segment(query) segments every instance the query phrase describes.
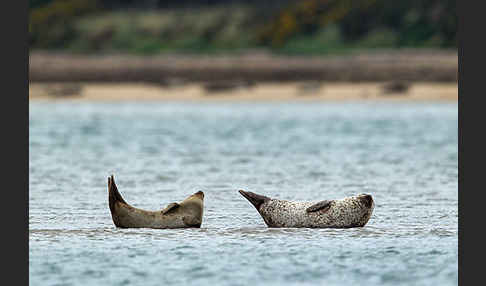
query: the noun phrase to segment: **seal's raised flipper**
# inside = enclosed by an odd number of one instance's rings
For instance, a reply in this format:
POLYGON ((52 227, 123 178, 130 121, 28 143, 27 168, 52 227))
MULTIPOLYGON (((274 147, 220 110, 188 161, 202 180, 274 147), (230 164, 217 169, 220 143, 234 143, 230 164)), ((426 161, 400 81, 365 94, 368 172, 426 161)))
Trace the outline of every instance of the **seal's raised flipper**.
POLYGON ((113 175, 110 176, 112 177, 108 177, 108 181, 109 201, 109 206, 111 211, 113 212, 114 210, 114 206, 117 201, 128 205, 124 200, 118 190, 116 184, 115 184, 113 175))
POLYGON ((161 211, 163 215, 164 215, 176 209, 181 206, 177 203, 173 202, 174 203, 170 203, 166 208, 161 211))
POLYGON ((307 208, 306 211, 307 213, 314 212, 321 210, 324 212, 328 211, 330 209, 330 205, 331 201, 327 200, 323 200, 325 201, 321 201, 307 208))
POLYGON ((130 207, 122 197, 117 188, 116 184, 115 184, 113 175, 110 176, 112 177, 108 177, 108 182, 109 202, 109 206, 112 217, 114 224, 118 227, 124 227, 120 223, 118 219, 117 212, 115 208, 116 203, 119 202, 125 205, 125 207, 130 207))
POLYGON ((242 190, 239 190, 239 193, 243 196, 253 204, 258 211, 260 207, 265 201, 267 201, 271 199, 265 196, 256 194, 251 192, 247 192, 242 190))

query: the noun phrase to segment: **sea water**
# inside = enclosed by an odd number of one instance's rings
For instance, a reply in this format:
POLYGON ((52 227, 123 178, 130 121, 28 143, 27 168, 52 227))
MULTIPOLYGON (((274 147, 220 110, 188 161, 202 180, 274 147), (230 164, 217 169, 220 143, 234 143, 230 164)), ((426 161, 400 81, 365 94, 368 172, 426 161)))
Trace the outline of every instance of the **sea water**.
POLYGON ((29 279, 31 285, 378 285, 456 285, 458 281, 458 119, 457 103, 202 103, 130 102, 108 103, 30 102, 29 107, 29 279), (279 199, 302 201, 337 199, 361 193, 370 193, 376 202, 373 214, 366 227, 347 229, 270 229, 250 203, 238 193, 239 188, 279 199), (203 222, 200 229, 158 230, 150 229, 117 229, 113 224, 108 205, 107 177, 112 174, 125 200, 133 206, 149 210, 158 210, 199 190, 205 193, 203 222))

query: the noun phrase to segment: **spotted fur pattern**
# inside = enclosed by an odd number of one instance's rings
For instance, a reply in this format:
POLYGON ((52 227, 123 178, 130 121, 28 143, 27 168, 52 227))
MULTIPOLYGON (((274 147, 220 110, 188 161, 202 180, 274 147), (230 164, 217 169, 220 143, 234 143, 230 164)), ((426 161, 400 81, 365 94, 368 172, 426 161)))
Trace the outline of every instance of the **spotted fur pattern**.
POLYGON ((259 209, 260 214, 264 220, 268 227, 296 227, 319 228, 339 228, 362 227, 367 223, 371 216, 374 206, 373 200, 370 205, 362 201, 361 195, 330 201, 330 208, 323 209, 313 212, 307 212, 306 209, 318 202, 297 202, 274 199, 268 200, 261 205, 259 209))

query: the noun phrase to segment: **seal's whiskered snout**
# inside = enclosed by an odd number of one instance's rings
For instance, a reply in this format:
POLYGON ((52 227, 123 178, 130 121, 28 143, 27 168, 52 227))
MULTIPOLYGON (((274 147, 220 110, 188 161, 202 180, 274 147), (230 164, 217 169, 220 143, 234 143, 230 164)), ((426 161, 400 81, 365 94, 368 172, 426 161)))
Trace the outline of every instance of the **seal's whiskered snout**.
POLYGON ((367 208, 371 208, 372 204, 373 204, 373 200, 371 195, 367 194, 363 194, 359 196, 360 199, 367 208))

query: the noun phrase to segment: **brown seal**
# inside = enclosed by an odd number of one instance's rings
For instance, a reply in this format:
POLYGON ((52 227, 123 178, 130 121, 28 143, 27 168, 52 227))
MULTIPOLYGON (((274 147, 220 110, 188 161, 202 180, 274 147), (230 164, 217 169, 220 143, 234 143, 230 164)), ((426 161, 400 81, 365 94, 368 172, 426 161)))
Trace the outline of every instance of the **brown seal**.
POLYGON ((318 202, 296 202, 274 199, 253 193, 241 190, 238 192, 252 203, 264 220, 268 227, 285 227, 294 228, 298 227, 315 228, 341 228, 362 227, 367 223, 371 216, 374 206, 374 202, 372 196, 368 194, 362 194, 337 200, 326 200, 318 202))
POLYGON ((179 203, 170 203, 165 209, 158 211, 147 211, 130 206, 122 197, 118 191, 113 175, 108 179, 109 206, 113 221, 116 227, 125 228, 154 228, 158 229, 173 228, 198 228, 201 226, 203 214, 203 205, 204 193, 201 191, 195 193, 179 203))

